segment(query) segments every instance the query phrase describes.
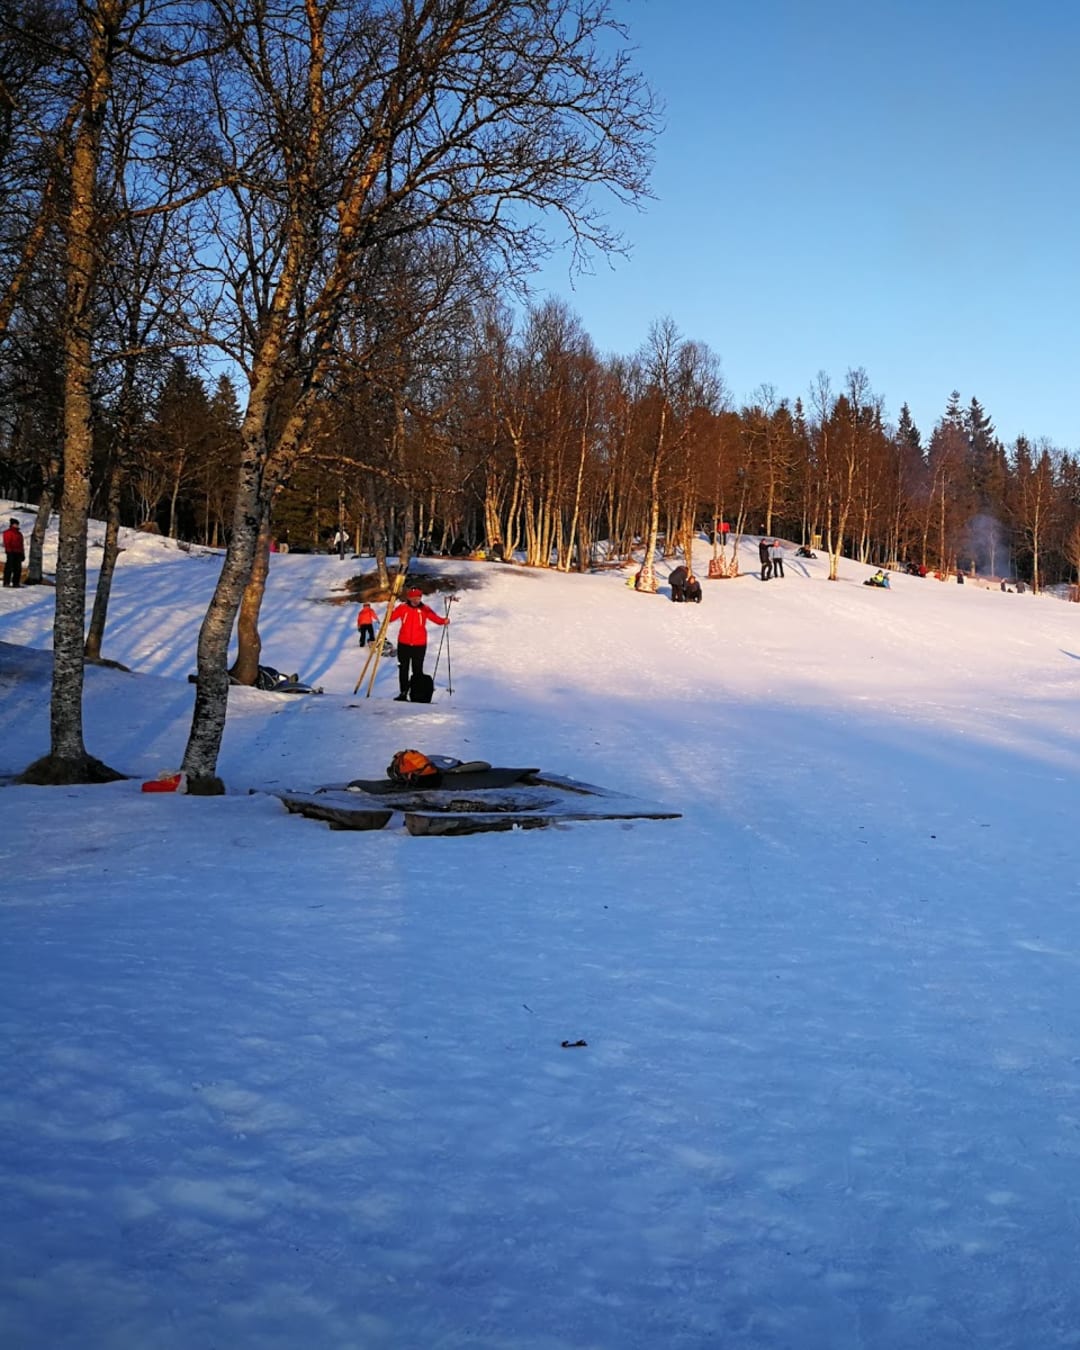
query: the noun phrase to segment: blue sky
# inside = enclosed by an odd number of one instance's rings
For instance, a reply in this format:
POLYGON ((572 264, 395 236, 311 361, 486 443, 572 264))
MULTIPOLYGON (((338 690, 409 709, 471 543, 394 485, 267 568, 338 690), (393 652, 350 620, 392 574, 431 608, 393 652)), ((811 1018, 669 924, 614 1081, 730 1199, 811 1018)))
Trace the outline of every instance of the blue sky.
POLYGON ((1072 449, 1080 448, 1080 270, 1080 100, 1080 7, 1065 0, 861 0, 631 0, 621 6, 644 72, 667 106, 652 179, 656 200, 611 215, 633 247, 630 260, 597 261, 594 275, 570 279, 566 256, 553 259, 538 278, 537 292, 564 296, 602 352, 630 353, 645 339, 651 321, 669 315, 685 336, 703 340, 717 353, 736 404, 767 382, 783 397, 804 396, 819 369, 840 385, 849 367, 863 366, 893 421, 906 400, 925 436, 955 389, 982 402, 1006 442, 1022 433, 1072 449))

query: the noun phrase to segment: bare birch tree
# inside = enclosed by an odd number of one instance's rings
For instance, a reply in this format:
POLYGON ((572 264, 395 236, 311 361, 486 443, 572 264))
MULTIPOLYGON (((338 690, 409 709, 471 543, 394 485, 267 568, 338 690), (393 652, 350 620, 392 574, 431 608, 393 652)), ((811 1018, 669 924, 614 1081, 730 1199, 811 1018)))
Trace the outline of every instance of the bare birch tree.
POLYGON ((1031 561, 1031 584, 1033 592, 1038 593, 1044 584, 1042 557, 1047 537, 1051 534, 1060 512, 1060 501, 1055 491, 1056 469, 1056 453, 1047 440, 1040 440, 1035 454, 1024 437, 1020 437, 1014 450, 1015 479, 1014 519, 1031 561))
POLYGON ((248 396, 241 432, 243 448, 231 534, 219 582, 199 633, 196 702, 183 766, 196 790, 221 790, 215 776, 228 696, 227 650, 240 600, 252 569, 268 496, 302 453, 310 420, 331 379, 335 346, 366 253, 387 240, 422 231, 438 233, 463 250, 501 259, 506 271, 519 274, 546 252, 552 215, 559 218, 577 250, 618 248, 590 192, 597 184, 632 202, 644 191, 656 113, 651 96, 629 61, 608 0, 426 0, 284 0, 271 17, 257 0, 210 0, 223 53, 211 64, 223 166, 236 185, 214 204, 220 257, 219 296, 232 307, 231 351, 247 376, 248 396))
POLYGON ((93 367, 92 331, 94 288, 99 259, 96 196, 100 134, 113 80, 120 36, 128 10, 127 0, 98 0, 84 11, 85 41, 83 103, 74 133, 66 211, 64 216, 66 301, 64 311, 64 456, 56 575, 52 691, 50 707, 51 752, 27 769, 24 776, 29 782, 106 782, 121 776, 88 754, 84 743, 82 711, 87 536, 93 439, 91 390, 93 367))
MULTIPOLYGON (((93 388, 97 289, 109 223, 101 196, 102 134, 108 109, 125 69, 143 66, 165 72, 185 67, 198 55, 189 48, 196 30, 187 7, 172 0, 87 0, 75 8, 75 17, 65 44, 56 48, 57 86, 75 89, 70 155, 60 157, 67 169, 62 208, 57 217, 63 240, 64 303, 63 308, 63 471, 57 556, 49 753, 26 770, 27 781, 56 783, 105 781, 119 776, 85 751, 82 720, 87 532, 91 491, 94 419, 93 388), (178 32, 184 47, 172 46, 178 32)), ((156 138, 170 135, 169 104, 160 86, 149 100, 155 111, 132 137, 145 163, 156 138)))
POLYGON ((718 412, 723 390, 715 357, 704 344, 681 338, 673 321, 667 318, 654 324, 639 359, 645 382, 642 392, 642 414, 648 426, 648 517, 644 545, 644 557, 638 580, 638 590, 656 591, 655 556, 659 533, 662 478, 677 450, 684 447, 692 426, 692 415, 699 411, 718 412))

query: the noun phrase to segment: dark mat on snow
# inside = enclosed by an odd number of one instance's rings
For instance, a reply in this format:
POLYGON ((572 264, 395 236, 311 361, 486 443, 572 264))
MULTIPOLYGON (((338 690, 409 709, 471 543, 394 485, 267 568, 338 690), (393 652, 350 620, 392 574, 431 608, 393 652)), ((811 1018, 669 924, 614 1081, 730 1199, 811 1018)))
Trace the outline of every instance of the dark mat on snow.
MULTIPOLYGON (((462 792, 503 788, 519 783, 530 783, 541 770, 537 768, 514 768, 492 767, 485 770, 462 772, 454 770, 443 773, 439 788, 422 790, 462 792)), ((347 783, 347 790, 366 793, 377 796, 415 794, 419 786, 402 785, 389 779, 369 780, 357 779, 347 783)))

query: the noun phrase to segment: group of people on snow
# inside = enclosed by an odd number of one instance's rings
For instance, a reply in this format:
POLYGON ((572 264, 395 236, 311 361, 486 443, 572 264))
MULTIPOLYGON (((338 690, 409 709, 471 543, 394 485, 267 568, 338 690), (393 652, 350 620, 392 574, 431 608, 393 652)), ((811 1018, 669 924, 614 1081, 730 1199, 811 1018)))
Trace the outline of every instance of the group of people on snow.
POLYGON ((783 547, 779 540, 763 537, 759 542, 759 558, 761 565, 761 578, 763 582, 775 577, 784 578, 783 547))
POLYGON ((702 596, 702 591, 700 582, 692 571, 681 565, 672 570, 669 576, 669 581, 672 601, 678 603, 700 603, 702 596))
MULTIPOLYGON (((450 615, 440 615, 424 602, 421 589, 414 587, 406 591, 405 600, 390 611, 387 623, 400 623, 397 646, 399 690, 396 701, 407 701, 411 682, 422 675, 427 645, 427 624, 446 626, 450 615)), ((671 600, 676 603, 701 603, 702 584, 689 568, 680 564, 669 573, 671 600)), ((761 579, 784 578, 783 545, 776 538, 762 537, 759 543, 761 579)), ((363 648, 375 641, 379 615, 371 604, 365 601, 356 615, 359 647, 363 648)), ((880 569, 864 584, 885 588, 889 586, 888 576, 880 569)), ((805 546, 798 551, 802 556, 815 557, 805 546)), ((4 544, 8 549, 8 532, 4 533, 4 544)), ((5 586, 9 582, 5 568, 5 586)))
MULTIPOLYGON (((422 675, 427 643, 427 626, 429 622, 441 627, 449 623, 449 615, 441 616, 423 601, 423 592, 414 587, 407 590, 404 602, 397 605, 389 614, 388 623, 400 622, 397 646, 399 693, 394 701, 407 701, 411 682, 422 675)), ((366 602, 361 607, 356 618, 359 646, 364 647, 375 640, 375 625, 379 618, 373 607, 366 602)))
MULTIPOLYGON (((699 580, 687 567, 680 565, 672 570, 668 577, 671 590, 671 600, 676 603, 700 602, 702 598, 702 588, 699 580)), ((766 581, 775 577, 784 578, 784 547, 777 538, 762 537, 759 543, 759 556, 761 564, 761 580, 766 581)), ((799 549, 801 555, 812 557, 816 556, 807 549, 799 549)))

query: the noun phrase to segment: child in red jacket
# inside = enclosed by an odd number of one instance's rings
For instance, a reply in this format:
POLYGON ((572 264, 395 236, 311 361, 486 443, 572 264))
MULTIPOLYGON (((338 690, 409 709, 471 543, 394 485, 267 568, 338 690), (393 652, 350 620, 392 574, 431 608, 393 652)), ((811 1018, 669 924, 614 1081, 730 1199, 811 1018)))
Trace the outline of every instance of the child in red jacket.
POLYGON ((8 528, 3 531, 2 541, 5 552, 5 559, 3 571, 3 587, 19 587, 21 583, 23 563, 25 554, 25 544, 19 519, 12 517, 8 528))
POLYGON ((374 625, 377 620, 377 613, 369 604, 365 603, 358 612, 357 623, 359 645, 362 649, 367 642, 374 642, 374 625))

